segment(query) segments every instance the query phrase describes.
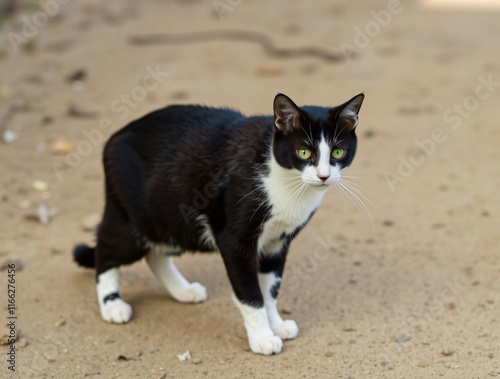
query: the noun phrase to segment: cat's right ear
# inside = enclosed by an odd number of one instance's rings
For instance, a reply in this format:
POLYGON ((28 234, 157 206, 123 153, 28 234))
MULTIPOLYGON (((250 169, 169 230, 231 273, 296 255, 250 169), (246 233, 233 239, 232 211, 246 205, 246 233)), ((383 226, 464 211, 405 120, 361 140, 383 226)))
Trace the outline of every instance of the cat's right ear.
POLYGON ((290 98, 283 94, 279 93, 274 100, 274 124, 277 129, 281 132, 285 134, 295 129, 300 127, 300 120, 302 116, 300 109, 298 107, 290 98))

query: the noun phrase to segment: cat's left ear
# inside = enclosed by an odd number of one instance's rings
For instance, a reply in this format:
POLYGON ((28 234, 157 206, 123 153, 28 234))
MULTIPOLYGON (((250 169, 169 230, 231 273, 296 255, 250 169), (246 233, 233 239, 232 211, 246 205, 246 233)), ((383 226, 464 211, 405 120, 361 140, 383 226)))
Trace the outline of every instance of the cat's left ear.
POLYGON ((338 122, 346 128, 351 131, 355 129, 358 124, 358 114, 364 99, 364 94, 362 93, 357 95, 350 100, 338 107, 341 109, 337 111, 338 122))
POLYGON ((300 121, 301 123, 302 113, 299 108, 290 98, 283 94, 279 93, 274 100, 274 123, 277 129, 285 134, 301 126, 300 121))

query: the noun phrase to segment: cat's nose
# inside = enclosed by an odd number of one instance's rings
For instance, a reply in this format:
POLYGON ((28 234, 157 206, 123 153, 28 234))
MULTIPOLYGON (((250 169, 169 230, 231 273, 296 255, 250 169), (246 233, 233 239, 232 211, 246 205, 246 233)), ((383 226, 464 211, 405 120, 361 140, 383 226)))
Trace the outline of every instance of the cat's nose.
POLYGON ((324 183, 330 176, 328 173, 327 175, 323 175, 318 173, 317 175, 319 179, 323 181, 324 183))

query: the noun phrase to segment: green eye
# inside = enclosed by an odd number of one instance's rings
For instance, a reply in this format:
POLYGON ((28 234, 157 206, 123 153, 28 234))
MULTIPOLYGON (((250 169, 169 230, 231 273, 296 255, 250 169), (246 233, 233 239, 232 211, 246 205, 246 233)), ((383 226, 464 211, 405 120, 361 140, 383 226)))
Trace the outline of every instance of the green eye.
POLYGON ((312 154, 311 150, 310 150, 306 148, 302 148, 297 150, 297 155, 302 159, 306 160, 310 158, 312 154))
POLYGON ((334 149, 332 152, 332 158, 335 159, 341 159, 345 154, 345 149, 340 148, 338 149, 334 149))

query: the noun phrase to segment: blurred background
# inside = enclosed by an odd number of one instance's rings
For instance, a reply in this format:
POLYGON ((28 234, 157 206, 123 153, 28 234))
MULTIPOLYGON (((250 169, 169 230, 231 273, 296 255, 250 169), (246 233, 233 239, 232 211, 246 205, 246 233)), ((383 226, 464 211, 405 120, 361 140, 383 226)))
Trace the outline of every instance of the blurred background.
MULTIPOLYGON (((254 0, 44 0, 0 0, 0 263, 3 271, 10 261, 17 264, 18 370, 21 377, 129 377, 160 378, 213 377, 426 378, 430 377, 463 378, 499 376, 500 268, 498 246, 500 130, 497 124, 500 82, 498 37, 500 33, 500 2, 493 0, 272 1, 254 0), (292 246, 280 296, 280 311, 300 325, 299 339, 285 343, 282 355, 264 358, 250 354, 238 312, 230 301, 230 287, 219 255, 182 257, 177 264, 189 279, 205 284, 210 294, 206 304, 188 306, 174 302, 142 263, 123 269, 122 295, 134 308, 134 320, 125 326, 107 325, 99 319, 93 274, 75 267, 69 254, 75 242, 92 242, 103 205, 102 147, 113 132, 144 114, 173 103, 193 103, 236 108, 247 114, 270 114, 275 93, 284 92, 300 105, 336 106, 362 91, 366 96, 358 125, 359 150, 346 178, 351 184, 350 195, 333 188, 317 213, 292 246), (293 50, 312 47, 318 55, 280 55, 280 49, 293 50), (190 351, 193 359, 181 363, 175 355, 190 351)), ((0 299, 6 299, 6 281, 0 284, 0 299)))

